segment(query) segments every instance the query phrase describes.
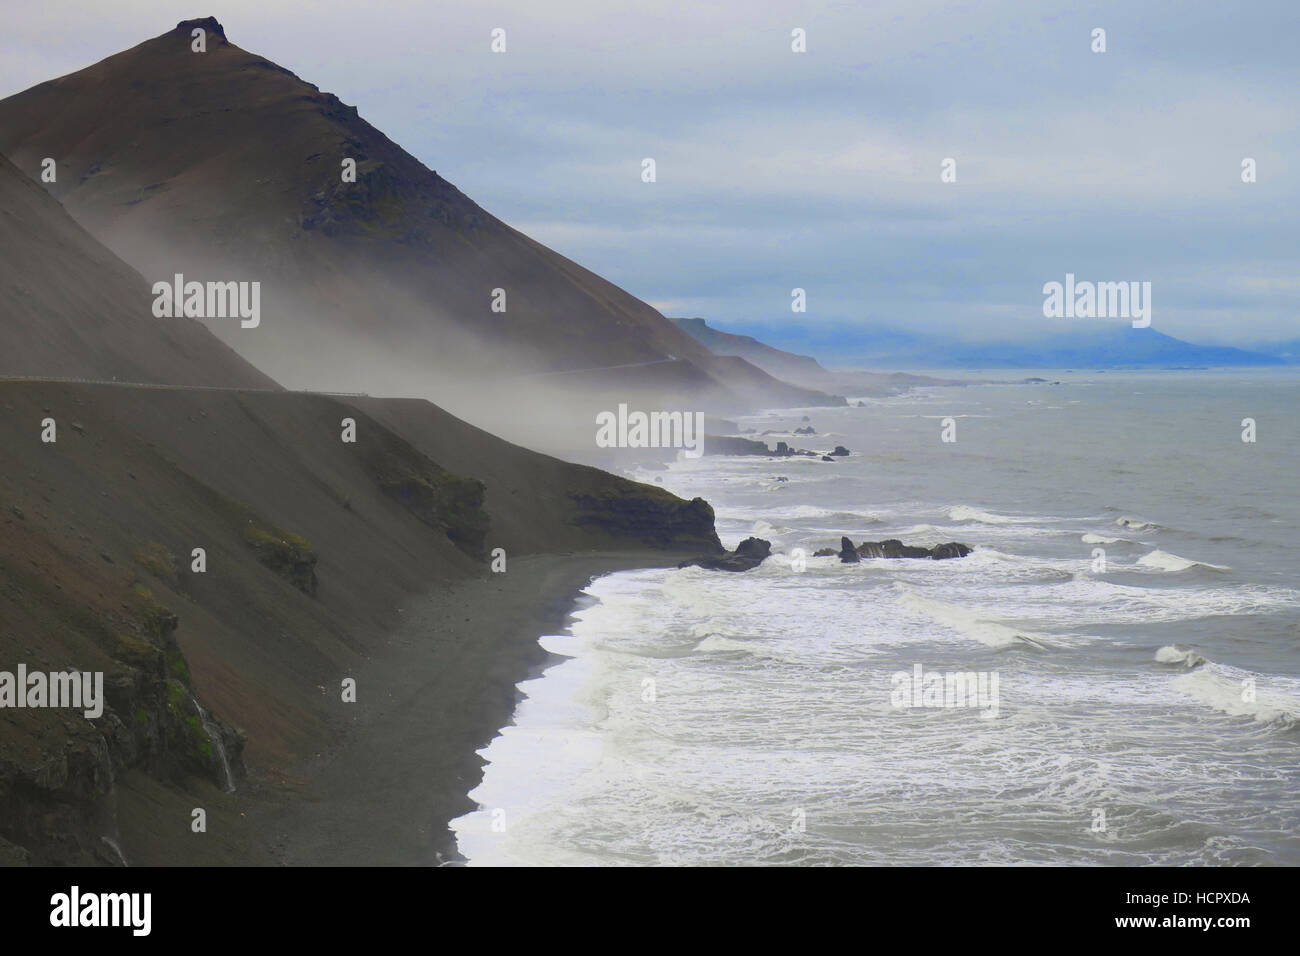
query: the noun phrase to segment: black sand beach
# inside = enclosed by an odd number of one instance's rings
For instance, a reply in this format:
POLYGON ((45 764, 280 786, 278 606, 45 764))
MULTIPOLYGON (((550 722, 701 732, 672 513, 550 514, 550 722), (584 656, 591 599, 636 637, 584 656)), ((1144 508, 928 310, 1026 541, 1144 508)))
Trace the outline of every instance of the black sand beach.
POLYGON ((592 578, 615 570, 675 564, 665 553, 602 552, 531 556, 510 562, 505 572, 438 589, 403 610, 404 622, 358 674, 358 702, 349 708, 338 748, 298 768, 307 781, 298 791, 277 794, 252 813, 257 828, 273 841, 276 859, 288 865, 431 865, 457 859, 448 822, 475 806, 466 794, 479 783, 483 763, 477 753, 511 718, 519 695, 515 685, 552 657, 536 641, 540 635, 563 630, 577 594, 592 578))

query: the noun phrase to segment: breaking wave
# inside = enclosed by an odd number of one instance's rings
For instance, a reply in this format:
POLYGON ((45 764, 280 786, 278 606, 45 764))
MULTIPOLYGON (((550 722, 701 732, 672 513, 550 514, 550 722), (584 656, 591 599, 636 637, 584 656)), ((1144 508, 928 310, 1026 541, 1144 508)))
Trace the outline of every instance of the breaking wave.
POLYGON ((1169 645, 1160 648, 1156 653, 1155 660, 1159 663, 1171 665, 1178 665, 1188 669, 1191 669, 1206 663, 1206 658, 1189 649, 1182 648, 1177 645, 1169 645))
POLYGON ((1158 531, 1163 530, 1163 527, 1153 522, 1149 522, 1139 518, 1128 516, 1123 516, 1116 519, 1115 525, 1137 531, 1158 531))
POLYGON ((1200 568, 1218 571, 1231 570, 1225 566, 1190 560, 1174 554, 1157 549, 1138 559, 1139 565, 1157 570, 1169 572, 1177 572, 1184 571, 1194 568, 1200 568))
POLYGON ((894 586, 900 593, 899 604, 911 611, 921 614, 965 636, 970 637, 990 647, 1007 647, 1022 643, 1041 648, 1043 644, 1037 637, 995 621, 981 619, 967 609, 944 603, 924 596, 900 583, 894 586))
POLYGON ((976 508, 963 505, 957 505, 947 508, 947 514, 951 520, 959 522, 971 522, 996 525, 1015 524, 1036 520, 995 514, 976 508))

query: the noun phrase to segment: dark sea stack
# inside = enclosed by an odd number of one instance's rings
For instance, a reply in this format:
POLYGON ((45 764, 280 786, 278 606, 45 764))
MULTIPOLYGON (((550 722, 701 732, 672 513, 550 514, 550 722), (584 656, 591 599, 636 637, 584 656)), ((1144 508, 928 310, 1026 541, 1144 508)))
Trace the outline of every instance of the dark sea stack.
POLYGON ((835 556, 838 552, 833 548, 826 548, 817 549, 813 554, 813 557, 824 557, 835 556))
POLYGON ((704 556, 679 563, 678 568, 695 566, 711 570, 738 572, 748 571, 760 565, 771 553, 771 543, 765 540, 752 537, 742 541, 733 552, 717 556, 704 556))
POLYGON ((934 560, 938 560, 964 557, 972 552, 971 548, 963 544, 954 542, 938 545, 931 549, 931 556, 934 560))
POLYGON ((794 429, 793 434, 806 436, 809 435, 815 435, 816 431, 811 425, 794 429))
POLYGON ((831 457, 827 456, 822 456, 821 459, 822 461, 827 462, 834 463, 835 459, 831 457))
POLYGON ((860 559, 859 553, 848 536, 841 537, 841 548, 839 556, 842 563, 857 563, 860 559))
POLYGON ((794 457, 803 457, 814 458, 821 457, 815 452, 805 449, 793 449, 786 441, 778 441, 775 450, 762 441, 733 436, 720 436, 706 435, 704 439, 704 454, 709 455, 750 455, 785 458, 794 457))
POLYGON ((862 557, 879 558, 930 558, 930 551, 926 548, 906 545, 896 539, 888 539, 880 542, 864 542, 859 548, 859 553, 862 557))
POLYGON ((831 456, 842 457, 850 455, 850 451, 845 447, 841 445, 837 445, 833 451, 829 453, 831 456))
POLYGON ((921 559, 933 559, 937 560, 962 557, 968 555, 973 549, 963 544, 955 542, 938 545, 934 548, 905 545, 898 539, 889 539, 879 542, 863 542, 857 549, 857 554, 863 558, 877 558, 898 559, 902 558, 921 559))

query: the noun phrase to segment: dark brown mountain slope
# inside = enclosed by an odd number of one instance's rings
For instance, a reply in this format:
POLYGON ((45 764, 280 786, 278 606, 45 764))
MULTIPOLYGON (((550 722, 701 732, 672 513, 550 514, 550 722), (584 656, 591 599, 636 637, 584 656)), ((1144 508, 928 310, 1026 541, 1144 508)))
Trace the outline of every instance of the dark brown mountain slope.
POLYGON ((194 320, 154 318, 150 290, 144 279, 83 229, 38 185, 0 155, 0 376, 65 377, 154 383, 263 388, 279 387, 194 320))
MULTIPOLYGON (((414 667, 433 668, 458 696, 437 726, 438 768, 402 781, 419 794, 438 792, 437 809, 386 822, 395 831, 432 846, 431 822, 464 809, 481 747, 511 715, 516 683, 543 657, 525 611, 534 591, 507 573, 489 575, 486 557, 498 547, 511 559, 537 552, 627 551, 618 560, 653 563, 662 555, 720 550, 708 504, 521 449, 465 424, 425 401, 369 399, 353 404, 336 397, 282 391, 191 319, 154 319, 147 285, 71 220, 43 190, 0 161, 1 324, 6 370, 17 375, 240 385, 238 389, 0 380, 0 672, 78 670, 105 674, 106 711, 93 720, 66 709, 5 707, 0 713, 0 863, 159 863, 270 862, 275 834, 252 820, 270 802, 289 826, 320 754, 332 750, 355 724, 340 698, 340 681, 386 659, 405 606, 464 583, 487 581, 526 608, 502 624, 481 607, 450 606, 459 634, 431 619, 406 646, 414 667), (210 814, 205 839, 188 829, 196 805, 210 814), (224 794, 223 751, 238 789, 224 794), (342 441, 343 419, 355 420, 356 442, 342 441), (193 549, 204 548, 206 570, 195 571, 193 549), (471 613, 484 623, 467 638, 471 613), (52 419, 56 441, 42 441, 52 419)), ((371 683, 361 693, 371 704, 387 700, 385 688, 371 683)), ((561 605, 569 590, 545 598, 561 605)))
MULTIPOLYGON (((468 388, 529 393, 507 381, 524 374, 635 365, 652 392, 661 381, 674 396, 683 385, 693 401, 719 407, 828 402, 822 393, 785 385, 742 363, 723 362, 645 303, 504 224, 359 117, 356 110, 284 69, 227 41, 221 25, 212 19, 192 21, 78 72, 0 101, 0 148, 30 172, 47 156, 58 160, 59 177, 49 188, 89 230, 156 282, 180 272, 192 279, 262 281, 264 319, 256 330, 227 323, 213 329, 242 354, 287 386, 421 395, 446 404, 447 394, 468 388), (207 53, 191 52, 191 31, 207 30, 207 53), (356 183, 341 181, 341 162, 356 160, 356 183), (506 312, 491 311, 493 289, 505 289, 506 312)), ((598 372, 594 381, 571 375, 562 383, 569 392, 586 387, 610 395, 598 372)))
MULTIPOLYGON (((0 711, 0 857, 42 863, 117 862, 110 838, 132 863, 265 861, 271 834, 251 831, 242 813, 266 799, 292 805, 312 757, 335 746, 355 713, 340 701, 340 681, 385 654, 403 609, 427 593, 490 574, 484 555, 503 546, 512 560, 530 552, 606 548, 678 554, 720 550, 708 504, 679 500, 663 490, 532 454, 456 421, 427 402, 367 400, 363 407, 320 395, 0 381, 0 670, 104 670, 109 707, 98 721, 60 709, 0 711), (214 742, 202 728, 195 700, 215 717, 239 790, 224 796, 214 742), (422 441, 484 475, 483 482, 446 470, 417 445, 422 441), (211 839, 192 839, 187 826, 194 805, 209 809, 211 839), (339 440, 343 417, 357 421, 356 443, 339 440), (39 440, 44 418, 57 421, 57 442, 39 440), (206 571, 191 569, 196 546, 206 550, 206 571), (379 422, 381 415, 416 437, 410 442, 379 422)), ((464 690, 468 711, 436 730, 460 775, 477 767, 475 753, 510 715, 516 683, 543 657, 525 623, 485 659, 479 651, 447 645, 436 621, 418 638, 464 690)), ((407 784, 463 795, 474 783, 426 777, 407 784)), ((380 701, 384 687, 362 686, 362 703, 380 701)), ((424 833, 427 819, 391 822, 424 833)), ((508 571, 494 577, 507 589, 518 587, 508 571)), ((482 608, 453 607, 457 622, 482 608)))

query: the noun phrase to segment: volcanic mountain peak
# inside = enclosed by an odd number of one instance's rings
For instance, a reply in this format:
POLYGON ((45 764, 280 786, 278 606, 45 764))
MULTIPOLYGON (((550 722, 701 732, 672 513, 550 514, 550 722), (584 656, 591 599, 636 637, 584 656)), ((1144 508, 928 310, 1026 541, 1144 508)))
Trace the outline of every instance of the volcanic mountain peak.
POLYGON ((216 18, 195 19, 82 70, 0 101, 0 149, 31 175, 45 157, 56 157, 59 176, 48 189, 84 227, 155 283, 181 273, 201 281, 259 281, 265 320, 255 331, 217 324, 212 330, 259 367, 290 387, 402 392, 453 403, 467 385, 521 390, 533 406, 539 386, 567 396, 580 391, 598 394, 600 409, 631 399, 630 388, 661 408, 715 400, 731 412, 744 406, 820 404, 832 397, 789 387, 739 359, 721 359, 644 302, 503 223, 359 116, 357 110, 272 62, 230 43, 216 18), (210 32, 206 54, 193 52, 189 34, 198 27, 210 32))
POLYGON ((188 35, 192 35, 192 31, 196 28, 203 28, 207 34, 219 37, 222 42, 228 42, 223 28, 219 21, 212 16, 198 18, 180 21, 174 31, 188 35))

